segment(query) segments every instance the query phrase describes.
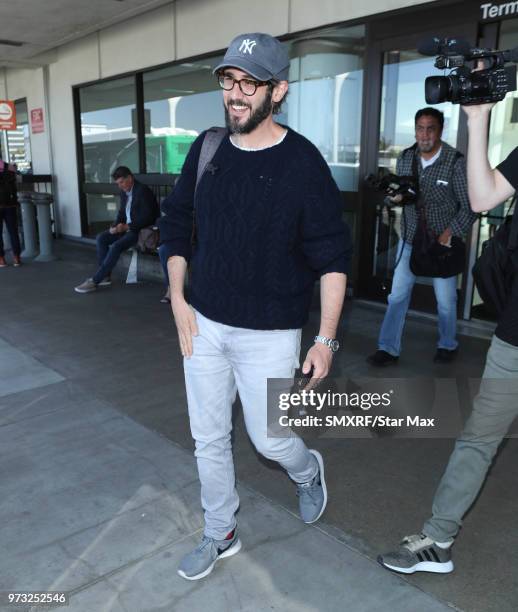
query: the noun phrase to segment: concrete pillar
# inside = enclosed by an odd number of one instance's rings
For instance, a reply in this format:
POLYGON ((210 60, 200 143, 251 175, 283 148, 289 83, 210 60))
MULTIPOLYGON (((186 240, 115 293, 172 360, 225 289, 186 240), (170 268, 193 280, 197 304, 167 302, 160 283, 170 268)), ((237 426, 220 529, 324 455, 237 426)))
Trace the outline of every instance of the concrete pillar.
POLYGON ((57 259, 53 253, 53 238, 51 224, 50 204, 53 200, 51 194, 34 192, 32 196, 33 201, 37 209, 37 215, 40 249, 40 253, 34 261, 47 262, 57 259))
POLYGON ((31 197, 31 193, 22 191, 18 193, 18 199, 21 205, 22 221, 24 240, 24 249, 21 254, 21 258, 32 258, 37 255, 36 228, 35 208, 31 197))

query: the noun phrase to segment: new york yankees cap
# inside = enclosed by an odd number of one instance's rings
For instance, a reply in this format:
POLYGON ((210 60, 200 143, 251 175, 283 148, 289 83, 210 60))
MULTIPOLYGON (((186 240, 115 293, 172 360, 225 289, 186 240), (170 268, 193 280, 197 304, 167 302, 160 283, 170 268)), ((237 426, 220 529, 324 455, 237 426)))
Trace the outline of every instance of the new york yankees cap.
POLYGON ((262 33, 246 33, 238 36, 233 39, 225 54, 223 61, 214 69, 213 74, 224 67, 233 67, 241 69, 260 81, 277 80, 287 80, 288 76, 290 63, 287 51, 280 41, 268 34, 262 33))

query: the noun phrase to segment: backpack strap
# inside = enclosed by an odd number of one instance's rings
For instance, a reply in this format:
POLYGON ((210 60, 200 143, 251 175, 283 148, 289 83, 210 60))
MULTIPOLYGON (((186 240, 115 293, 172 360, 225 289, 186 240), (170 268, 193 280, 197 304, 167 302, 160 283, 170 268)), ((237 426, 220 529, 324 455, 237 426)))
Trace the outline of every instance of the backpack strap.
POLYGON ((194 245, 196 241, 197 230, 196 225, 196 213, 195 200, 197 187, 205 171, 208 167, 219 147, 223 139, 227 133, 227 129, 219 127, 211 127, 206 133, 201 147, 197 170, 196 182, 193 201, 193 227, 191 241, 194 245))
POLYGON ((213 158, 227 132, 227 128, 215 127, 211 127, 206 133, 202 145, 198 162, 196 184, 197 187, 207 167, 213 158))

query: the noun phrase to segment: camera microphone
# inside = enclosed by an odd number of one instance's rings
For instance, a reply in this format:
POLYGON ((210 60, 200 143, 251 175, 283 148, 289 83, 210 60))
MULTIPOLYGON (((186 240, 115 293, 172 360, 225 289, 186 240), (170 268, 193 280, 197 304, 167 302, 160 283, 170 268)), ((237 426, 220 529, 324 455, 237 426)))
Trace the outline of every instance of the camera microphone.
POLYGON ((452 55, 456 54, 461 55, 465 55, 469 53, 471 47, 467 41, 461 38, 440 38, 435 36, 423 40, 419 44, 417 49, 420 54, 430 56, 440 55, 444 54, 448 55, 452 55))

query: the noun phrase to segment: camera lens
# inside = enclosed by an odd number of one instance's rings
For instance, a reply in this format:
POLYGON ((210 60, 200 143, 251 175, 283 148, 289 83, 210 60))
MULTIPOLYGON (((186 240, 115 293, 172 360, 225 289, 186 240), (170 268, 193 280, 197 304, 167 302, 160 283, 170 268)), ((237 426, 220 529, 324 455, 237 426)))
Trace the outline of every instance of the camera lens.
POLYGON ((437 104, 446 101, 451 100, 450 91, 450 81, 449 77, 437 76, 426 77, 425 84, 425 99, 428 104, 437 104))

